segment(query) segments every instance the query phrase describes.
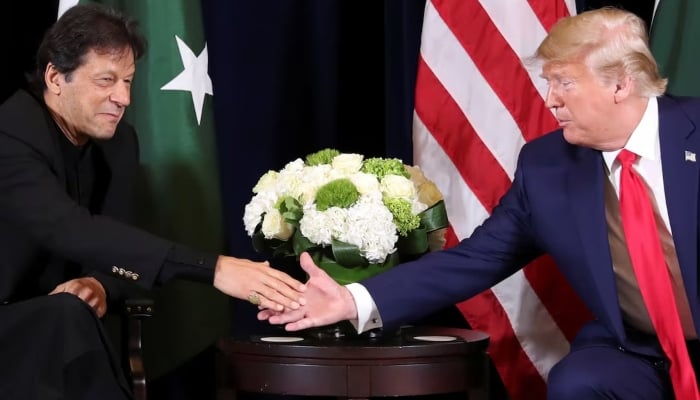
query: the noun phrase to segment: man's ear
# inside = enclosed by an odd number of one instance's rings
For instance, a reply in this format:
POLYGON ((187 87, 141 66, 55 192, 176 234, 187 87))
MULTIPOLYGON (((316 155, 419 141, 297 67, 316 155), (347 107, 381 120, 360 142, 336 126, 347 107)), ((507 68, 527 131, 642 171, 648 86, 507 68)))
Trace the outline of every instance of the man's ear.
POLYGON ((44 75, 45 83, 47 87, 48 91, 54 94, 60 94, 62 84, 64 83, 63 74, 59 72, 53 64, 49 62, 46 67, 44 75))
POLYGON ((615 105, 623 101, 629 97, 634 93, 634 80, 629 76, 625 76, 617 81, 615 86, 614 97, 615 105))

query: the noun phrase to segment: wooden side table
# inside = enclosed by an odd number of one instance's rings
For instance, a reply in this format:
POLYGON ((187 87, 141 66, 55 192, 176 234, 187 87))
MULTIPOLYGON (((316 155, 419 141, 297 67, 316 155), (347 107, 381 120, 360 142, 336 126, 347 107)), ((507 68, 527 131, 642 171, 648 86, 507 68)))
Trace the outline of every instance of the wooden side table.
POLYGON ((294 340, 255 336, 248 338, 226 338, 219 340, 218 347, 223 357, 223 385, 230 393, 241 392, 314 396, 333 396, 343 399, 366 399, 370 397, 394 397, 464 392, 467 399, 487 399, 488 362, 485 350, 489 341, 488 335, 479 331, 453 328, 421 327, 402 329, 399 334, 374 338, 359 337, 321 338, 303 334, 285 333, 281 338, 296 337, 296 341, 282 342, 277 340, 294 340))

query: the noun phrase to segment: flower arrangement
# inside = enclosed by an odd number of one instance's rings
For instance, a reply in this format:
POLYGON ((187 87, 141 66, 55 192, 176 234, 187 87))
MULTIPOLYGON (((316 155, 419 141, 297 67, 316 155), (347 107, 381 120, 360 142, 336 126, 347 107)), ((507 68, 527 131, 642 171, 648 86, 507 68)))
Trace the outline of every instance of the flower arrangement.
POLYGON ((311 254, 315 262, 340 284, 355 282, 378 273, 397 264, 417 257, 429 251, 442 247, 445 227, 448 223, 442 196, 434 183, 427 179, 418 167, 404 165, 399 159, 367 158, 360 154, 342 153, 334 149, 326 149, 292 161, 279 171, 269 171, 262 176, 253 189, 254 196, 245 207, 244 224, 256 250, 274 256, 297 256, 306 251, 311 254))

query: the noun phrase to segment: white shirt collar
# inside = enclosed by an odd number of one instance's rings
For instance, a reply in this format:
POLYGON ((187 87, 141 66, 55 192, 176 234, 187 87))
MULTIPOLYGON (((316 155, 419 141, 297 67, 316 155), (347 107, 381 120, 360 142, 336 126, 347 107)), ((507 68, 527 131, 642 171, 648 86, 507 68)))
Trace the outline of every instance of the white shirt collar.
MULTIPOLYGON (((638 125, 633 131, 624 148, 640 156, 640 158, 645 158, 651 160, 657 160, 659 153, 659 137, 658 133, 659 125, 658 102, 656 97, 651 97, 648 101, 647 107, 638 125)), ((620 150, 606 151, 602 152, 603 157, 609 171, 612 171, 613 164, 620 150)))

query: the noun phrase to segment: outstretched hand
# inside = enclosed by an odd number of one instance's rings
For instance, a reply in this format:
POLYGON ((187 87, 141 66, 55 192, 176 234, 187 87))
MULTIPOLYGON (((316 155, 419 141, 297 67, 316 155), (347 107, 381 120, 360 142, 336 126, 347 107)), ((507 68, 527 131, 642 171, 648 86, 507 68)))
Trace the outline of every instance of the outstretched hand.
POLYGON ((277 310, 282 310, 286 308, 293 309, 299 308, 305 301, 303 294, 305 286, 300 282, 281 271, 271 267, 268 262, 256 262, 249 260, 222 255, 218 257, 214 278, 214 286, 221 291, 226 294, 239 299, 247 300, 257 306, 277 310))
POLYGON ((313 327, 328 325, 343 320, 357 319, 357 312, 354 299, 347 288, 338 284, 324 271, 316 265, 308 253, 303 253, 300 258, 301 267, 309 275, 304 296, 307 303, 297 309, 286 308, 281 311, 269 309, 264 309, 258 313, 258 320, 267 320, 272 324, 285 324, 286 331, 296 331, 313 327))

